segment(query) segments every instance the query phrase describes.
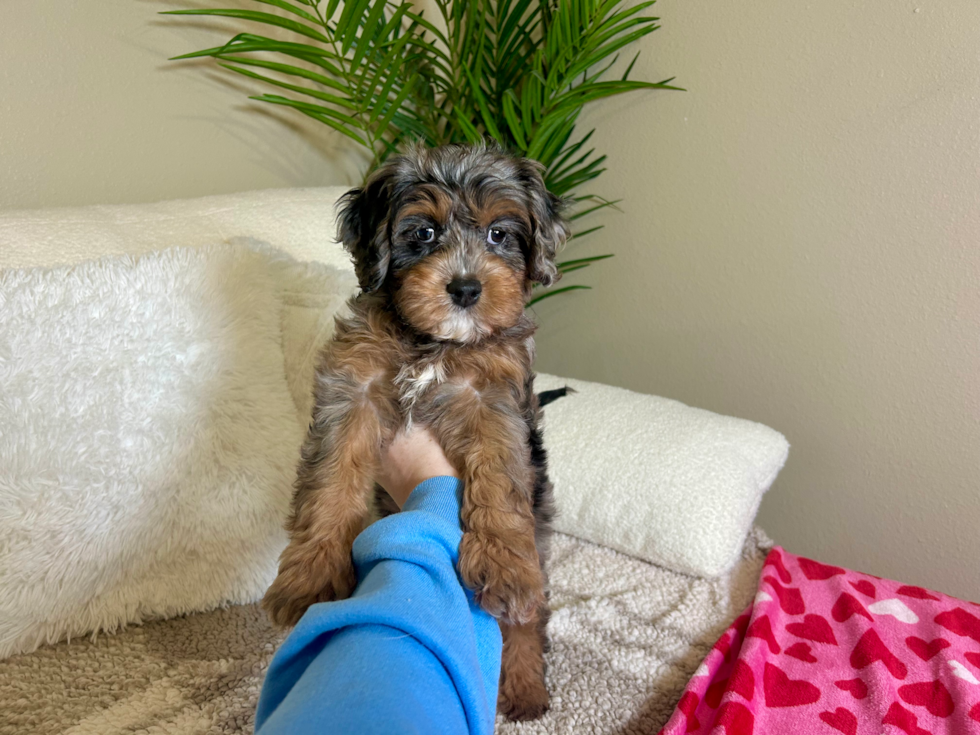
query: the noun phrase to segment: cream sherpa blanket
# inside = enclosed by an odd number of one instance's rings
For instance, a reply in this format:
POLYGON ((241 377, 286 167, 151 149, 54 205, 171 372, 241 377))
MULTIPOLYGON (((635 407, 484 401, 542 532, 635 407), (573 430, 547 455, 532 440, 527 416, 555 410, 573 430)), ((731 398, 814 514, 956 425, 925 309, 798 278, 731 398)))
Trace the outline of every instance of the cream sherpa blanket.
MULTIPOLYGON (((757 529, 748 538, 739 563, 726 575, 709 581, 678 574, 570 536, 556 535, 551 573, 553 588, 548 683, 553 696, 552 709, 540 721, 520 724, 497 722, 501 734, 652 735, 666 722, 685 685, 719 634, 752 599, 769 540, 757 529)), ((251 733, 255 705, 266 667, 281 639, 255 604, 133 627, 117 635, 51 646, 0 662, 0 735, 79 735, 251 733)))

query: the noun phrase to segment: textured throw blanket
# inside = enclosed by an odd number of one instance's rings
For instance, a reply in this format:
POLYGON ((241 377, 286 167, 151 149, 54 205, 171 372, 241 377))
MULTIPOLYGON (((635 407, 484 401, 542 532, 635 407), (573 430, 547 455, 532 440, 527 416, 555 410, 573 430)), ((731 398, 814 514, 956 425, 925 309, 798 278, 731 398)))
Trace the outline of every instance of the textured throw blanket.
MULTIPOLYGON (((570 536, 556 535, 551 570, 553 615, 549 628, 554 646, 548 656, 548 683, 554 699, 551 711, 538 722, 515 724, 498 720, 499 734, 575 734, 653 735, 666 723, 686 684, 719 636, 751 601, 770 541, 756 529, 746 542, 741 559, 729 573, 712 581, 675 573, 570 536)), ((54 645, 0 662, 0 735, 79 735, 251 733, 256 700, 269 660, 282 639, 255 604, 134 626, 118 634, 54 645)))
POLYGON ((798 557, 777 547, 768 555, 753 604, 718 641, 689 684, 662 735, 709 734, 720 728, 725 734, 780 733, 950 735, 980 734, 980 606, 934 592, 798 557))

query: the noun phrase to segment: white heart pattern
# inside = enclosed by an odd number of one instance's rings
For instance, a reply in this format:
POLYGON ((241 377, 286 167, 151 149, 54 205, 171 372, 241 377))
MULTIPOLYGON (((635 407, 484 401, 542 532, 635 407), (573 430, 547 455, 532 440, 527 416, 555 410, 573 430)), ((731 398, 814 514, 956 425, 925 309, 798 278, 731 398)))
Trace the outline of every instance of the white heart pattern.
POLYGON ((756 604, 771 601, 774 599, 765 591, 761 589, 757 594, 754 599, 754 604, 756 604))
POLYGON ((977 685, 980 683, 977 679, 964 665, 957 661, 953 660, 949 660, 948 662, 953 671, 954 675, 972 684, 977 685))
POLYGON ((909 624, 915 624, 919 622, 919 618, 907 605, 897 598, 892 598, 869 605, 867 609, 871 612, 877 615, 891 615, 901 622, 909 624))

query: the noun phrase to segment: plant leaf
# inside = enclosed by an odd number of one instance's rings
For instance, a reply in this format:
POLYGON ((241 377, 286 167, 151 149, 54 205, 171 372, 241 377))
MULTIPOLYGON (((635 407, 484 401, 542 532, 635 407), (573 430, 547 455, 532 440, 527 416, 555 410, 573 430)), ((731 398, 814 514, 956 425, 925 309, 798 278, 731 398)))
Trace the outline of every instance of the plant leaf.
POLYGON ((397 97, 391 104, 388 112, 378 125, 378 136, 382 135, 387 128, 392 118, 411 91, 412 83, 407 83, 397 97))
MULTIPOLYGON (((341 41, 341 49, 344 54, 348 53, 357 35, 363 13, 372 0, 345 0, 341 16, 337 23, 336 34, 341 41)), ((385 0, 373 0, 377 2, 385 3, 385 0)))
POLYGON ((277 95, 263 94, 264 95, 251 96, 250 99, 291 107, 322 121, 343 132, 365 147, 370 147, 366 141, 347 127, 349 125, 357 126, 357 121, 353 118, 326 107, 289 99, 277 95))
POLYGON ((263 68, 289 75, 306 79, 340 91, 347 91, 348 87, 337 80, 312 71, 292 65, 235 55, 221 55, 216 57, 219 61, 224 61, 242 65, 263 68))
POLYGON ((248 77, 263 81, 269 84, 341 106, 356 111, 357 107, 348 99, 305 87, 284 82, 238 67, 232 63, 220 62, 219 66, 248 77))
POLYGON ((528 302, 527 307, 531 306, 547 298, 563 293, 575 290, 591 290, 592 286, 582 285, 572 285, 568 286, 549 290, 540 295, 533 298, 528 302))
POLYGON ((576 212, 568 217, 569 221, 574 221, 583 217, 595 211, 609 207, 613 207, 623 200, 618 198, 617 200, 607 200, 587 209, 576 212))
POLYGON ((571 260, 563 261, 556 264, 560 270, 570 266, 577 266, 581 264, 586 264, 614 257, 614 254, 603 254, 605 255, 593 256, 571 260))
POLYGON ((328 39, 321 33, 299 22, 269 13, 254 11, 231 9, 183 9, 185 10, 164 11, 159 14, 172 15, 201 15, 206 16, 229 17, 262 23, 287 29, 310 38, 326 43, 328 39))
POLYGON ((580 265, 563 268, 558 269, 560 273, 565 274, 586 268, 590 266, 590 263, 585 263, 580 265))
POLYGON ((502 99, 503 111, 509 127, 510 132, 518 146, 522 151, 526 151, 528 146, 523 133, 523 126, 517 116, 515 101, 515 96, 512 90, 506 90, 502 99))
POLYGON ((603 229, 604 225, 599 225, 582 231, 576 232, 570 236, 569 240, 577 239, 597 231, 603 229))
POLYGON ((285 0, 253 0, 257 2, 270 5, 280 8, 314 23, 320 23, 317 17, 285 0))
POLYGON ((360 41, 355 48, 355 52, 350 64, 349 71, 350 74, 356 74, 365 55, 371 47, 377 31, 379 22, 383 21, 383 15, 386 5, 386 0, 375 0, 374 6, 371 10, 364 24, 364 28, 360 41))
POLYGON ((495 123, 487 101, 480 87, 479 82, 474 76, 468 67, 463 67, 472 89, 480 114, 482 122, 489 133, 494 139, 501 140, 502 137, 495 123))

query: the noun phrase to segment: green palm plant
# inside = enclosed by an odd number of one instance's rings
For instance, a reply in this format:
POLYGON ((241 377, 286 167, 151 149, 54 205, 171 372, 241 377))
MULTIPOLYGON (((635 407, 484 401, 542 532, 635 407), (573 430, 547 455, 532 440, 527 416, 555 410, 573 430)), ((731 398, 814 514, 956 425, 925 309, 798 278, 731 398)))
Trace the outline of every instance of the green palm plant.
MULTIPOLYGON (((407 0, 252 0, 264 10, 208 8, 169 11, 163 14, 219 16, 264 26, 268 35, 240 32, 223 45, 178 56, 174 60, 211 57, 225 69, 283 91, 250 97, 261 102, 289 107, 340 132, 368 150, 372 161, 367 173, 412 139, 431 145, 478 142, 489 136, 513 152, 539 161, 545 168, 545 183, 554 194, 573 201, 572 221, 619 203, 582 190, 604 172, 605 157, 588 145, 595 129, 576 136, 576 124, 585 104, 640 89, 676 89, 669 79, 654 83, 629 79, 638 51, 621 76, 610 78, 606 75, 619 58, 620 51, 658 28, 658 18, 643 15, 655 0, 624 8, 622 0, 436 0, 434 21, 407 0)), ((598 255, 559 262, 561 273, 577 271, 612 255, 598 255)), ((553 295, 589 286, 574 285, 546 290, 530 303, 553 295)), ((576 239, 602 228, 599 224, 574 233, 576 239)))

